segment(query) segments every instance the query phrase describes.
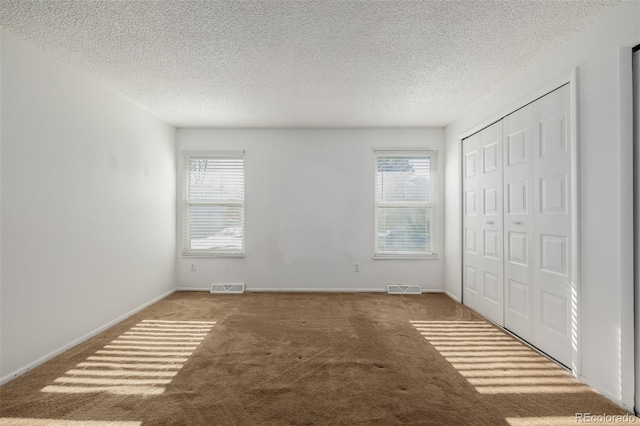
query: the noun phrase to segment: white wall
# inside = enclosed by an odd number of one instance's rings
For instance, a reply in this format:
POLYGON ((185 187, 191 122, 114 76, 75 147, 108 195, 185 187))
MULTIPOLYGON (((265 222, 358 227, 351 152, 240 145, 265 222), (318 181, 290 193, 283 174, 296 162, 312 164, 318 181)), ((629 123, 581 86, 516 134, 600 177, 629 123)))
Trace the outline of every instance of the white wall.
POLYGON ((102 86, 87 75, 54 61, 3 29, 2 35, 1 164, 1 275, 1 347, 0 380, 5 381, 35 365, 96 330, 172 289, 175 276, 175 130, 102 86))
POLYGON ((640 2, 629 1, 623 3, 579 36, 505 82, 499 90, 480 102, 446 129, 446 169, 445 290, 455 297, 461 297, 461 282, 460 135, 484 121, 498 118, 507 108, 579 66, 578 117, 580 161, 581 269, 581 378, 598 391, 628 409, 633 408, 633 307, 632 176, 629 95, 631 91, 630 71, 631 53, 629 47, 640 41, 640 2))
MULTIPOLYGON (((178 129, 178 151, 199 150, 245 150, 246 184, 246 258, 204 258, 182 257, 178 252, 178 284, 184 288, 209 288, 212 282, 244 282, 249 290, 320 290, 324 291, 367 290, 384 290, 389 282, 419 284, 428 290, 442 290, 442 258, 435 260, 373 260, 374 228, 374 147, 418 147, 439 150, 443 155, 444 129, 250 129, 244 130, 178 129), (197 262, 197 272, 189 272, 191 261, 197 262), (360 272, 353 272, 356 262, 360 267, 360 272)), ((442 248, 442 231, 438 237, 442 248)), ((439 171, 443 163, 441 154, 439 171)))

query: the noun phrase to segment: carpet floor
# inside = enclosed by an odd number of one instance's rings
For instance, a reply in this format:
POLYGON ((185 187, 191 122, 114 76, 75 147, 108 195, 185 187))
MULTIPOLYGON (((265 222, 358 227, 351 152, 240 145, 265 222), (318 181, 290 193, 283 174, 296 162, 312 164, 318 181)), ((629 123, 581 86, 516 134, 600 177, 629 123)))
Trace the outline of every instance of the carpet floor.
POLYGON ((588 412, 614 424, 640 420, 625 417, 626 412, 571 377, 569 373, 444 295, 390 296, 385 294, 253 293, 238 295, 213 295, 179 291, 48 362, 0 387, 0 425, 348 425, 578 425, 588 412))

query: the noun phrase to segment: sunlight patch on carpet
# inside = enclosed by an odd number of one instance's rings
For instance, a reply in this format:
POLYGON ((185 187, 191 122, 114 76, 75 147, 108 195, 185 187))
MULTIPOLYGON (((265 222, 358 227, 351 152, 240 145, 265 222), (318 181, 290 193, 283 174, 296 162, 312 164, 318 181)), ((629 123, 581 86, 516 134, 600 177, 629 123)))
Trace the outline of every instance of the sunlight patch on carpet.
POLYGON ((420 333, 479 393, 488 394, 523 393, 566 393, 589 392, 590 388, 576 380, 568 373, 547 359, 518 341, 487 323, 479 321, 409 321, 420 333))
POLYGON ((42 392, 71 394, 105 392, 118 395, 158 395, 163 393, 165 389, 214 326, 216 322, 208 321, 186 321, 144 320, 90 356, 60 377, 52 384, 43 388, 42 392))

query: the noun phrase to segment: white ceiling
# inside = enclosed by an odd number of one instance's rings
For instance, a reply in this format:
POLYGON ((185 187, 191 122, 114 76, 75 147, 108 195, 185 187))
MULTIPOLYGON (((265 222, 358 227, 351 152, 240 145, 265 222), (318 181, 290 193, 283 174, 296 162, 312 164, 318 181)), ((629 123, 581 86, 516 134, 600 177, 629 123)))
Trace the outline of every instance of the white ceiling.
POLYGON ((203 126, 238 127, 318 127, 445 126, 499 86, 501 81, 574 35, 617 4, 618 0, 440 1, 273 0, 249 1, 60 1, 0 0, 0 24, 11 32, 59 58, 89 72, 109 86, 170 124, 180 127, 203 126))

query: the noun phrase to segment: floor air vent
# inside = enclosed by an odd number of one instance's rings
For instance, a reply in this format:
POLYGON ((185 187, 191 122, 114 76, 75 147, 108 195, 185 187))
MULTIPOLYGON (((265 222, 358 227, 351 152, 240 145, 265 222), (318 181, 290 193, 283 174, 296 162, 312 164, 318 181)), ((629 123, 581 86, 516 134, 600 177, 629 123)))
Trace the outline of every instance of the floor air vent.
POLYGON ((392 284, 388 284, 387 287, 387 294, 422 294, 420 285, 412 285, 392 284))
POLYGON ((245 283, 229 283, 217 284, 215 283, 211 285, 210 293, 237 294, 244 293, 245 289, 245 283))

